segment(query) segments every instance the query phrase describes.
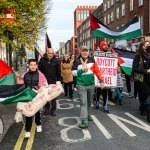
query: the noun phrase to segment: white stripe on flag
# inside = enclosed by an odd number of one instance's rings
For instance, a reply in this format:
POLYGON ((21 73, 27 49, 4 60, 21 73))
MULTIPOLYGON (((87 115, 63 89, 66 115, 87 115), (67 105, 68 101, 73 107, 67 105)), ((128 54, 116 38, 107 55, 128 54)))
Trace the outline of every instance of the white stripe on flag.
POLYGON ((115 35, 113 36, 117 35, 116 36, 128 33, 132 32, 136 30, 140 29, 140 22, 136 22, 138 23, 135 23, 129 26, 128 28, 121 32, 116 32, 111 30, 107 28, 101 24, 100 25, 99 23, 100 27, 101 28, 97 29, 98 30, 105 33, 111 35, 115 35))
POLYGON ((124 60, 124 63, 120 65, 123 66, 132 68, 133 59, 127 58, 120 57, 124 60))

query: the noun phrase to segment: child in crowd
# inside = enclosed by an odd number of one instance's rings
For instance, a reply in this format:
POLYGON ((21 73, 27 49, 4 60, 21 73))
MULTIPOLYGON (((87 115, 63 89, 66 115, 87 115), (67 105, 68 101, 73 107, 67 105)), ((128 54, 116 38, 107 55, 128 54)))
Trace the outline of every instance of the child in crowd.
POLYGON ((121 107, 122 104, 121 95, 123 88, 123 84, 124 86, 123 81, 122 74, 121 73, 121 69, 119 65, 118 64, 117 73, 117 86, 115 90, 116 93, 115 100, 121 107))
MULTIPOLYGON (((19 74, 16 74, 16 83, 18 84, 22 84, 24 83, 26 88, 30 87, 32 88, 36 88, 36 89, 41 87, 42 86, 47 85, 47 81, 44 75, 45 74, 42 74, 38 69, 37 70, 38 66, 36 59, 30 59, 28 63, 28 65, 29 71, 25 72, 21 79, 19 74)), ((26 121, 25 126, 26 133, 25 134, 25 138, 29 138, 30 136, 30 132, 32 125, 32 117, 25 117, 26 121)), ((36 130, 38 131, 36 132, 42 132, 41 119, 40 115, 40 111, 38 111, 35 115, 35 122, 37 126, 36 130)))

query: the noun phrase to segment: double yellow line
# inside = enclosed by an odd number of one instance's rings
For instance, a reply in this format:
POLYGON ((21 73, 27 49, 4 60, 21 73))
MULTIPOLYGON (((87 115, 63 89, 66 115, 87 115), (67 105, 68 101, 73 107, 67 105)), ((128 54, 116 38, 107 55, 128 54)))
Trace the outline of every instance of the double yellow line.
MULTIPOLYGON (((36 125, 34 121, 33 119, 33 121, 31 131, 31 135, 27 142, 25 150, 31 150, 32 148, 32 147, 34 140, 35 135, 36 125)), ((22 146, 23 141, 24 141, 25 132, 25 128, 24 125, 18 139, 14 148, 14 150, 20 150, 22 146)))

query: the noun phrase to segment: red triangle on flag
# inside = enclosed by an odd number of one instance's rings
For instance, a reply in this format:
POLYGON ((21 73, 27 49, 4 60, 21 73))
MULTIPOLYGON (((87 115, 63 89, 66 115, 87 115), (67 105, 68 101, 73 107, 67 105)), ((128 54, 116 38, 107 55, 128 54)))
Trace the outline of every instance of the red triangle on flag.
POLYGON ((97 50, 98 48, 97 44, 95 42, 94 44, 94 50, 97 50))
MULTIPOLYGON (((118 57, 118 64, 120 65, 124 63, 124 61, 119 55, 118 57)), ((116 53, 116 51, 112 48, 110 49, 111 53, 116 53)))
POLYGON ((97 29, 101 27, 100 26, 96 18, 91 14, 90 15, 90 29, 91 33, 92 31, 97 29))
POLYGON ((11 67, 8 66, 5 62, 0 59, 0 78, 2 78, 7 75, 11 73, 13 72, 11 71, 13 71, 11 67))

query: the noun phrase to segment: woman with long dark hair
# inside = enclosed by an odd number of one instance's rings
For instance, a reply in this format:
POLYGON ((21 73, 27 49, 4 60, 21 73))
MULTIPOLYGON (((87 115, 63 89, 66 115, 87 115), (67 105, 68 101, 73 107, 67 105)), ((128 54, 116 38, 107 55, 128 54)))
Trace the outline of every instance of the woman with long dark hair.
POLYGON ((145 41, 141 43, 133 61, 133 66, 134 80, 136 84, 136 89, 138 93, 139 99, 140 107, 139 107, 141 115, 144 115, 145 113, 145 103, 148 98, 150 94, 150 43, 149 41, 145 41))
POLYGON ((73 82, 72 68, 73 62, 71 61, 70 60, 67 55, 64 55, 63 59, 61 63, 61 75, 63 80, 64 86, 65 96, 69 95, 68 94, 68 87, 69 89, 69 94, 70 98, 73 98, 72 81, 73 82))

